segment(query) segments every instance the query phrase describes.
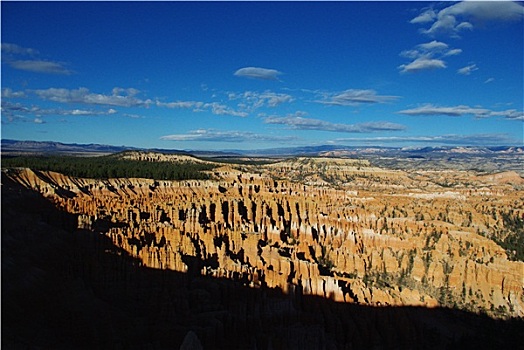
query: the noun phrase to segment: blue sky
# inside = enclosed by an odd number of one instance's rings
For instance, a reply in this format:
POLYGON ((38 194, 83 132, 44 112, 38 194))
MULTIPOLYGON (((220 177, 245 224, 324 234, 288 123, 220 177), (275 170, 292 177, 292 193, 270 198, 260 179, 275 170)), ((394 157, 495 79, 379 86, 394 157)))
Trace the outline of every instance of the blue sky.
POLYGON ((1 6, 2 78, 2 138, 199 150, 253 149, 327 144, 342 145, 418 146, 457 145, 523 145, 524 8, 521 2, 241 2, 56 2, 3 2, 1 6))

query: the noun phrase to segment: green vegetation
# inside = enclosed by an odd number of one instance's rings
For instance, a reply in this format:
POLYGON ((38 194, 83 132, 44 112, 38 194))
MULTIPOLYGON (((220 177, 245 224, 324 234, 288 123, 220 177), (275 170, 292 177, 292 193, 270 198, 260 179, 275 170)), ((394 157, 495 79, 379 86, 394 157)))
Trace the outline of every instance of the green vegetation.
POLYGON ((329 254, 325 246, 321 247, 322 252, 322 256, 318 258, 318 267, 321 275, 328 275, 332 276, 332 271, 335 266, 334 262, 330 259, 329 254))
POLYGON ((209 179, 210 175, 204 172, 214 169, 216 165, 188 161, 180 162, 172 162, 164 161, 152 162, 123 159, 117 154, 108 156, 92 157, 58 156, 34 156, 2 157, 2 168, 24 167, 39 171, 54 171, 68 176, 99 179, 116 178, 148 178, 158 180, 177 180, 200 179, 209 179))
POLYGON ((500 213, 504 226, 503 234, 506 238, 502 239, 495 238, 494 240, 507 251, 509 260, 513 260, 524 261, 524 218, 511 210, 507 212, 500 212, 500 213))

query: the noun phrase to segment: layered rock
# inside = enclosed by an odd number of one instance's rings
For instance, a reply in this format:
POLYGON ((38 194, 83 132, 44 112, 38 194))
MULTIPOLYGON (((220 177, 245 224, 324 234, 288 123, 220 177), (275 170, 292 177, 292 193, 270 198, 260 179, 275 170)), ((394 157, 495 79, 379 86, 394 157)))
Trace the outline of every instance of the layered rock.
POLYGON ((458 172, 421 172, 416 174, 372 168, 366 162, 300 159, 293 162, 273 164, 262 169, 238 170, 227 166, 216 170, 217 180, 195 181, 157 181, 145 179, 117 179, 99 180, 72 178, 57 173, 10 170, 6 175, 24 186, 39 191, 69 213, 77 215, 79 228, 102 232, 117 246, 141 261, 147 267, 233 279, 253 288, 270 287, 289 293, 321 296, 335 301, 371 305, 453 306, 496 316, 524 316, 523 278, 524 262, 508 261, 507 252, 487 237, 509 230, 503 217, 521 218, 524 213, 523 193, 507 184, 458 172))

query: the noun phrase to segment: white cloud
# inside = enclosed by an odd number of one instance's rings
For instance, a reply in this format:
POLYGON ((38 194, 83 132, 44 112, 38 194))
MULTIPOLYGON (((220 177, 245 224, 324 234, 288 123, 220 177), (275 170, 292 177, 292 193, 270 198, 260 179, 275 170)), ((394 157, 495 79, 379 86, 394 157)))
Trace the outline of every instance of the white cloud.
POLYGON ((114 109, 109 109, 105 111, 82 110, 81 109, 67 110, 63 110, 60 109, 56 110, 42 110, 42 113, 51 114, 65 115, 80 116, 85 116, 106 115, 112 115, 117 113, 118 112, 114 109))
POLYGON ((444 54, 444 57, 448 56, 452 56, 457 55, 461 53, 462 53, 462 49, 452 49, 448 51, 444 54))
POLYGON ((139 92, 135 89, 125 89, 117 88, 113 89, 113 93, 110 95, 95 93, 90 92, 87 88, 81 88, 73 90, 61 88, 50 88, 43 90, 36 90, 34 91, 37 96, 45 100, 63 103, 78 103, 92 105, 102 105, 126 107, 130 107, 147 106, 151 104, 152 100, 142 100, 134 96, 139 92))
POLYGON ((356 126, 360 127, 363 131, 364 132, 387 131, 398 131, 405 130, 406 128, 407 127, 401 124, 383 121, 379 122, 370 122, 355 124, 356 126))
POLYGON ((401 56, 414 59, 423 57, 428 58, 434 57, 438 55, 443 56, 455 55, 460 53, 463 51, 459 49, 454 49, 448 50, 448 44, 435 40, 430 42, 417 45, 414 49, 402 51, 400 54, 401 56))
POLYGON ((428 9, 416 17, 411 20, 410 23, 414 24, 423 23, 433 22, 435 19, 437 15, 433 9, 428 9))
POLYGON ((428 104, 421 107, 405 110, 397 112, 401 114, 416 116, 423 115, 438 115, 455 116, 470 115, 481 116, 485 116, 491 112, 487 109, 477 108, 472 108, 468 106, 462 105, 450 107, 439 107, 428 104))
POLYGON ((495 21, 503 22, 508 21, 516 21, 524 19, 524 7, 516 2, 504 1, 463 1, 447 7, 441 10, 437 13, 426 10, 412 20, 411 23, 420 24, 432 23, 430 27, 421 31, 424 33, 433 36, 439 34, 447 34, 457 37, 460 32, 466 29, 471 30, 475 27, 473 24, 495 21))
POLYGON ((448 7, 440 11, 438 15, 462 16, 471 18, 478 21, 514 21, 524 19, 524 7, 515 2, 507 1, 464 1, 448 7))
POLYGON ((474 71, 478 70, 478 68, 475 63, 470 65, 466 66, 457 70, 457 73, 463 75, 469 75, 474 71))
POLYGON ((130 114, 126 113, 124 114, 123 115, 123 116, 134 119, 141 119, 146 117, 136 114, 130 114))
POLYGON ((244 94, 244 97, 255 100, 257 105, 264 104, 270 107, 275 107, 283 103, 287 103, 293 101, 292 97, 287 94, 276 93, 268 91, 264 91, 266 92, 260 93, 248 92, 244 94))
POLYGON ((463 22, 458 25, 457 25, 456 29, 459 31, 465 29, 471 30, 473 29, 473 25, 471 23, 467 22, 463 22))
POLYGON ((412 59, 418 58, 422 55, 421 54, 418 50, 413 49, 411 50, 405 50, 400 53, 400 56, 412 59))
POLYGON ((227 115, 241 117, 247 117, 249 113, 241 111, 237 111, 225 105, 215 102, 211 102, 213 103, 205 103, 202 108, 205 109, 210 109, 213 114, 218 115, 227 115))
MULTIPOLYGON (((282 94, 266 91, 261 93, 249 91, 242 94, 229 94, 230 99, 240 99, 243 101, 236 108, 217 102, 189 101, 176 101, 166 102, 158 100, 144 99, 139 97, 140 91, 134 88, 123 88, 117 87, 113 88, 110 94, 95 93, 86 88, 82 87, 77 89, 52 88, 39 90, 28 90, 42 99, 55 102, 64 103, 76 103, 90 105, 100 105, 124 107, 147 107, 154 105, 158 107, 174 109, 190 109, 194 112, 201 112, 208 111, 216 115, 227 115, 239 117, 247 117, 254 109, 262 107, 275 107, 283 103, 290 102, 294 100, 289 94, 282 94)), ((14 97, 11 89, 3 90, 3 94, 14 97)))
POLYGON ((291 95, 281 93, 277 93, 269 91, 260 92, 250 91, 246 91, 242 93, 229 93, 228 96, 229 100, 240 100, 238 107, 247 111, 251 112, 259 108, 266 107, 270 107, 274 108, 284 103, 288 103, 294 101, 291 95))
POLYGON ((64 67, 62 63, 38 60, 15 60, 6 62, 12 67, 16 69, 27 71, 51 74, 70 75, 74 72, 64 67))
POLYGON ((250 78, 265 80, 278 80, 278 76, 282 74, 282 73, 276 70, 257 67, 244 67, 246 68, 241 68, 237 70, 234 74, 236 76, 250 78))
POLYGON ((239 93, 231 92, 227 94, 229 101, 239 101, 235 107, 232 107, 222 103, 216 102, 186 101, 164 102, 156 101, 156 105, 160 107, 173 108, 178 108, 191 109, 195 112, 200 112, 209 111, 216 115, 227 115, 241 117, 247 117, 250 113, 259 108, 266 107, 276 107, 283 103, 287 103, 293 101, 292 95, 278 93, 267 91, 262 92, 246 91, 247 92, 239 93))
POLYGON ((12 121, 17 120, 14 116, 21 116, 25 115, 35 117, 35 119, 41 119, 42 116, 91 116, 112 115, 117 113, 116 109, 100 110, 67 109, 53 109, 43 108, 36 106, 25 106, 19 103, 13 103, 3 100, 1 107, 2 115, 4 115, 12 121))
POLYGON ((490 83, 496 80, 494 79, 496 78, 490 77, 492 78, 488 78, 488 79, 484 81, 485 84, 490 83))
POLYGON ((25 92, 21 91, 14 91, 10 88, 2 88, 1 93, 1 97, 4 98, 19 98, 26 97, 26 96, 25 92))
POLYGON ((447 67, 444 61, 440 59, 436 59, 421 57, 416 59, 412 62, 408 64, 403 64, 398 67, 401 71, 401 73, 413 72, 417 72, 426 70, 439 69, 446 68, 447 67))
POLYGON ((126 88, 114 87, 112 90, 112 94, 115 95, 119 95, 124 94, 130 96, 135 96, 139 94, 140 92, 140 90, 133 88, 126 88))
MULTIPOLYGON (((422 32, 429 35, 433 35, 440 32, 454 32, 459 31, 456 18, 454 16, 446 15, 440 15, 439 13, 438 19, 430 28, 426 30, 422 30, 422 32)), ((466 22, 460 24, 462 29, 471 28, 470 24, 466 22)), ((457 34, 454 34, 453 37, 457 37, 457 34)))
POLYGON ((524 111, 518 111, 514 109, 510 109, 512 110, 498 111, 491 111, 489 115, 491 117, 499 116, 504 118, 507 119, 513 120, 524 121, 524 111))
POLYGON ((226 105, 216 102, 211 102, 207 103, 199 101, 187 101, 165 102, 156 101, 156 106, 177 109, 191 109, 195 112, 202 112, 209 111, 216 115, 227 115, 241 117, 247 117, 248 113, 244 111, 239 111, 232 108, 226 105))
POLYGON ((426 51, 440 51, 444 50, 448 48, 448 45, 442 42, 441 42, 434 40, 432 41, 427 43, 419 44, 418 47, 423 50, 426 51))
POLYGON ((417 45, 414 49, 402 51, 400 55, 414 60, 407 64, 400 65, 398 68, 401 73, 425 71, 423 70, 441 69, 446 68, 446 62, 442 59, 445 57, 457 55, 461 53, 462 49, 450 49, 447 43, 434 40, 430 42, 417 45))
POLYGON ((2 60, 13 68, 15 69, 33 72, 50 74, 69 75, 74 73, 73 71, 66 68, 63 63, 34 58, 40 54, 37 50, 30 48, 25 48, 15 44, 9 43, 2 43, 1 46, 2 56, 2 60), (30 56, 32 59, 25 59, 25 56, 30 56), (24 60, 20 58, 24 56, 24 60))
POLYGON ((294 115, 290 115, 285 117, 271 116, 264 118, 264 123, 271 124, 285 125, 295 130, 312 130, 349 133, 367 133, 381 131, 398 131, 406 129, 404 125, 388 122, 371 122, 352 124, 345 124, 333 123, 317 119, 309 118, 294 115))
POLYGON ((392 143, 412 143, 435 144, 447 145, 476 146, 506 146, 510 145, 521 144, 522 140, 516 140, 512 138, 507 134, 501 133, 494 133, 492 134, 472 134, 468 135, 452 134, 433 136, 407 136, 377 137, 345 138, 341 138, 334 140, 334 143, 352 143, 352 142, 373 144, 392 143))
POLYGON ((465 115, 472 115, 477 118, 501 117, 512 120, 524 120, 524 112, 515 110, 516 109, 501 111, 494 111, 483 108, 474 108, 464 105, 448 107, 440 107, 428 104, 417 108, 399 111, 400 114, 415 116, 428 116, 441 115, 458 117, 465 115))
POLYGON ((265 135, 242 131, 221 131, 210 129, 200 129, 191 131, 186 134, 176 134, 163 136, 159 139, 171 141, 189 141, 212 142, 231 142, 235 143, 244 142, 283 142, 295 140, 297 139, 294 137, 265 135))
POLYGON ((204 104, 203 102, 191 101, 186 101, 166 102, 156 101, 155 104, 159 107, 163 107, 175 109, 182 108, 186 109, 193 108, 201 108, 204 104))
POLYGON ((1 103, 1 110, 4 115, 4 113, 15 112, 30 112, 31 109, 22 105, 19 103, 13 103, 3 100, 1 103))
POLYGON ((365 103, 368 104, 380 103, 384 103, 396 100, 400 97, 398 96, 377 95, 376 91, 369 89, 350 89, 341 92, 333 93, 320 93, 323 99, 314 101, 320 103, 329 105, 350 106, 354 106, 365 103))
POLYGON ((1 46, 1 50, 2 54, 13 55, 27 55, 31 56, 39 54, 38 53, 38 51, 34 49, 30 48, 25 48, 15 44, 9 43, 2 43, 1 46))

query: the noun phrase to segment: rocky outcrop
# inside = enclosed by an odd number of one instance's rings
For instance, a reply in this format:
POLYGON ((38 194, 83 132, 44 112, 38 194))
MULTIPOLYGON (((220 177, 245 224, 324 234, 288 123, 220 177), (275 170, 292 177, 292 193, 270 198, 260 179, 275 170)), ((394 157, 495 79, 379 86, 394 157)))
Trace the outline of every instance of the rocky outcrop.
POLYGON ((79 229, 103 232, 113 243, 147 267, 234 280, 252 288, 279 288, 283 293, 317 296, 339 302, 378 306, 448 306, 503 317, 524 317, 523 276, 524 262, 508 260, 507 252, 488 237, 510 229, 503 217, 520 218, 524 215, 523 192, 515 191, 511 184, 489 182, 491 178, 468 177, 466 173, 442 172, 423 172, 416 174, 372 168, 367 162, 299 159, 289 163, 278 163, 259 169, 238 170, 227 166, 214 171, 219 180, 193 181, 158 181, 143 179, 119 179, 97 180, 73 178, 50 172, 34 172, 28 169, 10 170, 5 175, 16 182, 41 193, 67 212, 76 215, 79 229), (454 184, 452 190, 442 185, 454 184))

